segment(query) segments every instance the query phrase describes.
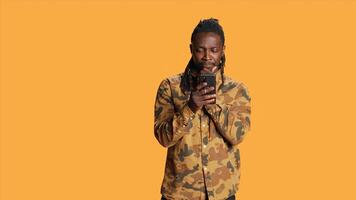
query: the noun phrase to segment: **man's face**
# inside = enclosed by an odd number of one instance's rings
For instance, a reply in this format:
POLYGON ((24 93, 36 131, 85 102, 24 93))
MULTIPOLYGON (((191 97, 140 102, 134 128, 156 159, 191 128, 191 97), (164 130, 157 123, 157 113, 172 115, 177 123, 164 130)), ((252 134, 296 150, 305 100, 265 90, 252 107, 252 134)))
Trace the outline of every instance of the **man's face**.
POLYGON ((225 47, 222 43, 221 39, 219 35, 213 32, 200 32, 193 38, 193 42, 194 43, 190 44, 190 49, 194 63, 200 72, 201 70, 206 71, 214 72, 217 70, 217 66, 219 65, 222 55, 223 57, 225 47))

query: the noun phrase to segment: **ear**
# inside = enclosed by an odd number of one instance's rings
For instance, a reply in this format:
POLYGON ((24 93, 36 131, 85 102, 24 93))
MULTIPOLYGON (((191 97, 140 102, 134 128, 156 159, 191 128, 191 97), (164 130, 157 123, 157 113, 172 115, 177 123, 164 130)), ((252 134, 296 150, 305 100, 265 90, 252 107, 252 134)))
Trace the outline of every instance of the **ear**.
POLYGON ((190 46, 189 44, 191 55, 193 53, 193 49, 191 48, 193 48, 191 43, 190 46))

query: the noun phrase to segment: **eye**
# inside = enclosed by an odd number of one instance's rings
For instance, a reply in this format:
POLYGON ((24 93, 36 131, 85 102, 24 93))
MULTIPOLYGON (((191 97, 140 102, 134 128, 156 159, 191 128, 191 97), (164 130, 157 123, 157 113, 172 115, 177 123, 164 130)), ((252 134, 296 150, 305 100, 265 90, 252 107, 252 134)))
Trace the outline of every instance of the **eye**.
POLYGON ((202 48, 198 48, 197 47, 196 52, 203 52, 203 49, 202 48))
POLYGON ((219 51, 218 50, 217 48, 213 48, 212 51, 213 52, 215 53, 219 51))

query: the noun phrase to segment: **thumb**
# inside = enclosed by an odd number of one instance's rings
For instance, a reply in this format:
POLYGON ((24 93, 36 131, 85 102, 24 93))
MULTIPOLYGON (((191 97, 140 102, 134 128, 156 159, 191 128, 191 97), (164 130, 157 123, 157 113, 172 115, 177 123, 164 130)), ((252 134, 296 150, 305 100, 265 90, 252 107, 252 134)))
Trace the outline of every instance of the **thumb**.
POLYGON ((214 74, 217 69, 217 66, 214 66, 212 69, 212 71, 214 74))

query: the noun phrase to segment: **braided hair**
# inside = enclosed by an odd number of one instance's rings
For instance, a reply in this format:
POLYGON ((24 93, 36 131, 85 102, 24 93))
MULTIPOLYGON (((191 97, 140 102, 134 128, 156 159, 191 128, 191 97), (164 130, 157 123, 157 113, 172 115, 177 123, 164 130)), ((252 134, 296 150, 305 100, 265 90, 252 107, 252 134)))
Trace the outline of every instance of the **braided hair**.
MULTIPOLYGON (((207 19, 201 20, 195 28, 191 36, 191 43, 193 43, 194 38, 198 33, 205 32, 213 32, 219 35, 221 39, 222 43, 223 46, 225 42, 224 32, 223 29, 220 24, 219 25, 218 19, 212 18, 209 19, 207 19)), ((183 74, 181 83, 180 87, 181 87, 183 91, 192 91, 193 79, 191 72, 195 65, 193 61, 193 58, 191 57, 187 65, 183 74)), ((224 53, 221 58, 221 60, 218 66, 218 69, 221 69, 222 84, 224 84, 224 69, 226 58, 224 53)))

